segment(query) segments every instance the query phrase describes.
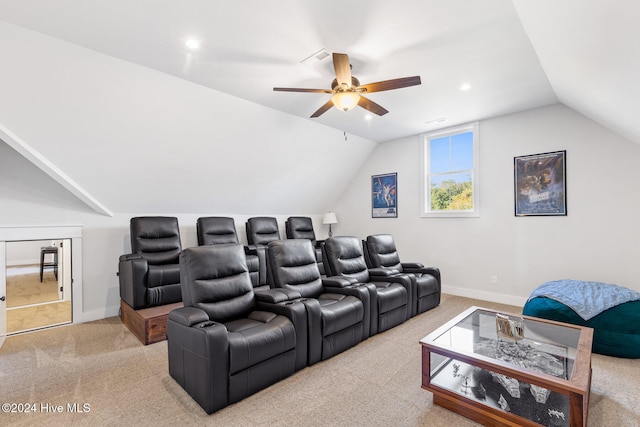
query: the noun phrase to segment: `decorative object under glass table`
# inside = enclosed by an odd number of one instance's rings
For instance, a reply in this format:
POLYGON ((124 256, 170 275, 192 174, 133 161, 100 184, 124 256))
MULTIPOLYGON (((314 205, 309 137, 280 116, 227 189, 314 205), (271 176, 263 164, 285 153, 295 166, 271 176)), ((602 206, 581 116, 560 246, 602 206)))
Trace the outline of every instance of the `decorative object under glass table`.
POLYGON ((591 350, 594 329, 524 316, 516 316, 477 307, 471 307, 421 340, 422 354, 422 387, 433 393, 433 402, 487 426, 551 426, 586 427, 591 379, 591 350))

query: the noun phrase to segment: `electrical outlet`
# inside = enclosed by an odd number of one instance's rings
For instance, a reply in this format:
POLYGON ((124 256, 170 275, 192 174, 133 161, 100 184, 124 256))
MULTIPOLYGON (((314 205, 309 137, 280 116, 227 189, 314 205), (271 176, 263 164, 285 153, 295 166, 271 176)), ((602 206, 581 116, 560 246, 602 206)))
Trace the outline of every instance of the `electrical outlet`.
POLYGON ((498 276, 496 275, 492 275, 491 278, 491 284, 493 285, 497 285, 498 283, 498 276))

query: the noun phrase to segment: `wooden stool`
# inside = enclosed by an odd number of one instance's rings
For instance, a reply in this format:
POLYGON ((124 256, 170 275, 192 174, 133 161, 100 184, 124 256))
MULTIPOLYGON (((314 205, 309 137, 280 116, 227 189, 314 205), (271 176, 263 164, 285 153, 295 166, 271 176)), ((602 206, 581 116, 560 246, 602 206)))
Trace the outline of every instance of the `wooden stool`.
POLYGON ((58 248, 54 246, 50 246, 48 247, 41 247, 40 266, 40 282, 43 282, 43 272, 45 268, 53 268, 56 281, 58 277, 58 248), (52 260, 49 262, 45 262, 45 255, 50 254, 52 255, 52 260))

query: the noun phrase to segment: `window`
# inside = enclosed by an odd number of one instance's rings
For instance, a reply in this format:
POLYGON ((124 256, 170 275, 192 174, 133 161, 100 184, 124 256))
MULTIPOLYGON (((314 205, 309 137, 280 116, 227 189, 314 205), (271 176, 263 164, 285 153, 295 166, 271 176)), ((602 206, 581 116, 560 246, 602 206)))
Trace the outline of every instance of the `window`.
POLYGON ((422 149, 422 216, 429 217, 479 217, 478 164, 478 123, 453 128, 434 132, 423 135, 421 143, 422 149))

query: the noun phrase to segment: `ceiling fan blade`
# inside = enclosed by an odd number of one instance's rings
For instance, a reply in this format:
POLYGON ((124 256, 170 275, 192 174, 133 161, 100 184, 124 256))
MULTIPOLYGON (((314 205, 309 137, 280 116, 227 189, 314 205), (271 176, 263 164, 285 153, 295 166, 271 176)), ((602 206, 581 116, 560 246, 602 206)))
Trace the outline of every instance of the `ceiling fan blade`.
POLYGON ((334 101, 330 100, 322 106, 309 117, 314 118, 316 118, 323 114, 327 111, 334 106, 333 102, 334 101))
POLYGON ((381 116, 389 112, 387 110, 378 104, 368 99, 361 95, 357 105, 377 115, 381 116))
POLYGON ((288 88, 274 87, 273 90, 275 91, 296 92, 320 93, 333 93, 333 91, 332 90, 324 89, 318 89, 296 88, 288 88))
POLYGON ((344 88, 345 84, 347 89, 350 89, 352 86, 352 80, 351 69, 348 56, 347 54, 333 53, 333 62, 336 75, 336 79, 340 87, 344 88))
POLYGON ((368 93, 384 91, 402 88, 421 84, 421 80, 419 76, 412 76, 414 77, 409 77, 394 79, 372 83, 362 85, 358 87, 358 91, 362 90, 363 91, 368 93))

